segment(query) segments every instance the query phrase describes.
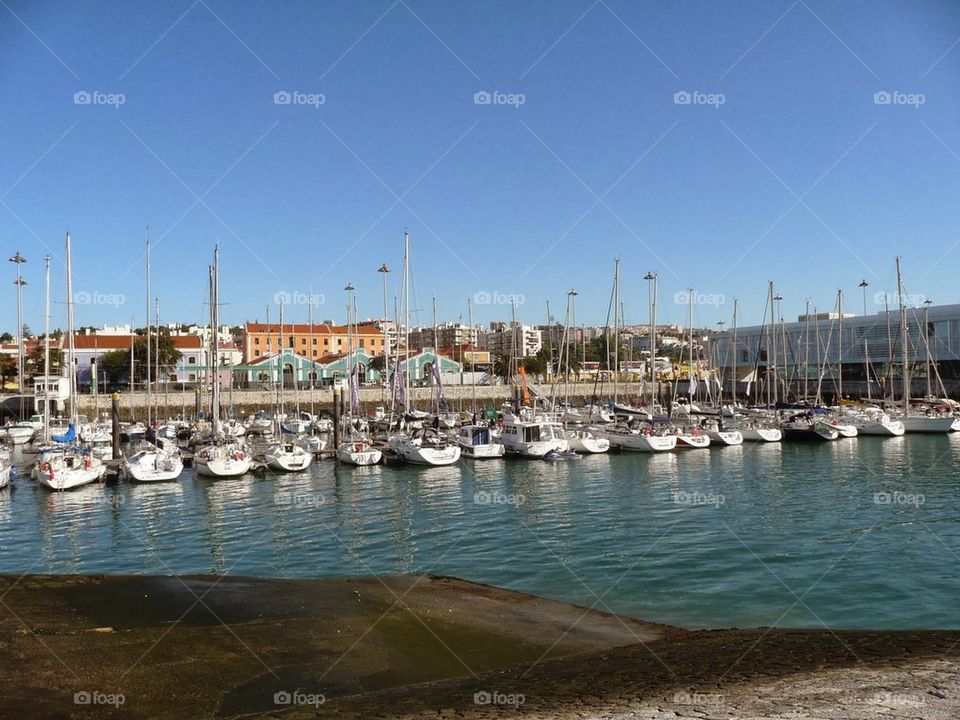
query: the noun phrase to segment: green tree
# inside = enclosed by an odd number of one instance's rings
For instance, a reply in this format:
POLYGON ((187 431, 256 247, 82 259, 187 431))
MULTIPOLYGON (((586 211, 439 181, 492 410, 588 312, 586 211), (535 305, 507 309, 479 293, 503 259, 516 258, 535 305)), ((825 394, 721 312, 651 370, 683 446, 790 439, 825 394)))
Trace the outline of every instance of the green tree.
MULTIPOLYGON (((149 373, 151 380, 156 380, 156 365, 160 366, 162 372, 176 366, 181 357, 180 351, 176 349, 172 339, 169 335, 161 335, 158 340, 155 336, 151 336, 151 353, 149 373), (159 346, 159 358, 157 351, 159 346)), ((146 337, 134 341, 135 376, 137 380, 141 382, 145 381, 147 372, 147 354, 146 337)), ((129 351, 125 351, 127 355, 127 367, 129 367, 129 351)))
POLYGON ((13 339, 13 335, 8 332, 3 332, 0 336, 0 342, 5 343, 12 343, 13 339))
POLYGON ((99 358, 98 363, 100 370, 105 374, 108 383, 119 383, 123 377, 129 374, 130 360, 130 350, 114 350, 104 354, 99 358))
POLYGON ((495 357, 493 371, 495 376, 499 377, 505 380, 509 380, 511 376, 511 357, 507 354, 501 354, 495 357))
POLYGON ((368 365, 370 370, 375 370, 381 373, 385 368, 385 364, 386 360, 384 355, 379 355, 372 357, 368 365))
MULTIPOLYGON (((26 371, 30 376, 44 375, 48 374, 45 365, 45 352, 42 340, 28 354, 26 358, 26 371)), ((64 354, 62 350, 56 347, 50 346, 50 361, 51 373, 59 373, 64 366, 64 354)))
POLYGON ((7 355, 2 355, 0 358, 0 377, 4 386, 18 375, 17 366, 17 361, 13 356, 7 355))

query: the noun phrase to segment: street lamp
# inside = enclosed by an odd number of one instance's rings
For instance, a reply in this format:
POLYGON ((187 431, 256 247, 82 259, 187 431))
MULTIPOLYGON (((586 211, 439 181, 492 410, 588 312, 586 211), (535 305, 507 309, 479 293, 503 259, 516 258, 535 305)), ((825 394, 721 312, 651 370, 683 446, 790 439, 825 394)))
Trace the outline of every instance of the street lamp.
POLYGON ((18 342, 18 383, 19 393, 22 397, 25 391, 24 384, 24 374, 25 350, 23 334, 22 291, 22 287, 28 283, 21 276, 21 272, 20 265, 28 261, 18 251, 15 255, 8 260, 16 264, 16 279, 14 283, 17 287, 18 317, 18 328, 17 332, 18 342))
POLYGON ((867 288, 870 284, 864 279, 862 279, 858 286, 862 289, 863 295, 863 300, 864 316, 868 315, 867 314, 867 288))
POLYGON ((650 318, 650 359, 651 377, 650 410, 652 413, 655 400, 656 392, 655 352, 656 348, 656 299, 658 274, 649 270, 642 279, 648 281, 648 295, 650 318))
MULTIPOLYGON (((383 308, 384 312, 383 317, 383 337, 384 363, 385 373, 389 373, 390 338, 388 332, 387 295, 387 276, 391 271, 387 264, 383 263, 377 271, 383 275, 383 308)), ((384 387, 381 382, 381 399, 383 399, 384 387)))

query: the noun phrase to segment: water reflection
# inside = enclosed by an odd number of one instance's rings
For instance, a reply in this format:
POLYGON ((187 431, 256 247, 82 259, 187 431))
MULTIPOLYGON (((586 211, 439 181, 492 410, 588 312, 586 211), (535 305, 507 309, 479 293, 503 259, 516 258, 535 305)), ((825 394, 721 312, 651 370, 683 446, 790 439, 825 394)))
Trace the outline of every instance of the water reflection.
MULTIPOLYGON (((960 478, 960 437, 912 437, 813 444, 760 444, 652 455, 627 453, 585 457, 573 463, 509 459, 436 468, 382 467, 352 468, 317 462, 307 473, 284 475, 268 473, 223 480, 199 479, 188 469, 178 483, 95 485, 64 493, 49 493, 22 476, 0 495, 0 570, 12 572, 118 572, 191 573, 307 577, 434 572, 453 575, 589 605, 601 594, 609 609, 691 626, 772 624, 807 588, 814 587, 804 601, 831 626, 960 626, 956 573, 944 545, 960 552, 960 532, 954 506, 960 478), (923 504, 877 504, 874 494, 894 490, 925 495, 923 504)), ((818 625, 815 617, 798 607, 780 624, 818 625)))

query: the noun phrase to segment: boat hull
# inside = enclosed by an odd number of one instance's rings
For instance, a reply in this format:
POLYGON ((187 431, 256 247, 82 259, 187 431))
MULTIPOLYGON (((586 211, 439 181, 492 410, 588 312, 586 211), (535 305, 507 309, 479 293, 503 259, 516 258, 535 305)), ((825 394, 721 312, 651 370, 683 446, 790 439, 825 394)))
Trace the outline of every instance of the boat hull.
POLYGON ((358 466, 368 466, 380 463, 382 459, 382 451, 379 449, 367 444, 348 442, 341 443, 337 450, 337 457, 339 461, 348 464, 358 466))
POLYGON ((246 457, 239 459, 227 458, 205 459, 197 457, 194 462, 195 468, 198 475, 216 478, 223 478, 238 477, 246 474, 249 470, 252 462, 250 458, 246 457))
POLYGON ((505 453, 505 449, 503 445, 499 443, 490 443, 482 445, 474 445, 460 444, 461 454, 464 458, 479 460, 484 459, 495 459, 502 458, 505 453))
POLYGON ((900 417, 906 433, 946 433, 952 431, 954 424, 954 418, 947 416, 943 417, 913 416, 900 417))
POLYGON ((709 447, 711 443, 710 437, 704 434, 700 435, 680 434, 677 436, 676 447, 679 449, 704 449, 709 447))
POLYGON ((783 438, 783 432, 778 428, 768 428, 759 427, 755 428, 743 428, 740 430, 743 440, 747 442, 780 442, 783 438))
POLYGON ((740 431, 721 431, 711 430, 706 433, 713 444, 720 446, 735 446, 742 445, 744 441, 744 437, 740 431))

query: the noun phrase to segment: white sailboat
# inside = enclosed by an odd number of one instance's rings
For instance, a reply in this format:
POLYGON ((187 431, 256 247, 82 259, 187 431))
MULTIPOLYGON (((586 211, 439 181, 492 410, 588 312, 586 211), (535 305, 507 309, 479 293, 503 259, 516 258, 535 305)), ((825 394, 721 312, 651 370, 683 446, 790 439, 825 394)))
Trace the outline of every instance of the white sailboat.
MULTIPOLYGON (((388 447, 406 462, 421 465, 452 465, 460 459, 461 451, 459 445, 433 428, 422 427, 411 434, 397 433, 388 437, 388 447)), ((404 311, 404 331, 405 341, 404 346, 407 351, 407 361, 409 361, 409 272, 409 232, 404 232, 403 288, 402 295, 404 311)), ((403 366, 398 357, 398 367, 402 376, 396 380, 402 383, 404 400, 410 397, 409 372, 401 370, 403 366)), ((407 407, 408 414, 412 408, 407 407)))
POLYGON ((337 447, 337 457, 340 462, 356 466, 368 466, 380 463, 382 459, 382 451, 374 445, 372 439, 357 428, 353 414, 355 409, 359 409, 359 385, 358 370, 353 343, 353 330, 356 320, 356 312, 354 288, 349 282, 345 289, 348 293, 347 318, 349 365, 348 382, 350 397, 348 412, 344 428, 346 436, 337 447))
POLYGON ((211 303, 211 361, 212 373, 211 410, 212 434, 208 443, 197 450, 194 459, 194 466, 198 475, 216 478, 238 477, 247 473, 252 465, 252 457, 240 439, 227 436, 224 432, 220 414, 219 339, 219 246, 215 247, 213 264, 209 269, 209 287, 211 303))
POLYGON ((50 438, 59 446, 54 449, 43 452, 35 465, 33 474, 35 479, 41 486, 58 491, 71 489, 101 480, 106 471, 106 465, 91 453, 90 449, 79 444, 76 429, 79 425, 77 410, 76 375, 74 369, 74 354, 75 350, 71 254, 71 236, 69 231, 66 236, 65 259, 66 267, 67 321, 68 349, 66 363, 69 370, 69 391, 71 414, 71 421, 67 434, 50 438))
POLYGON ((121 473, 126 479, 139 482, 175 481, 181 474, 184 466, 179 451, 174 447, 168 447, 165 442, 163 448, 153 445, 143 448, 131 456, 125 459, 121 465, 121 473))
MULTIPOLYGON (((313 460, 313 455, 302 446, 295 443, 293 438, 286 438, 285 435, 299 430, 301 421, 297 419, 286 419, 284 389, 283 344, 283 316, 284 304, 281 296, 279 311, 279 337, 277 361, 278 387, 279 392, 276 435, 263 450, 263 460, 270 469, 280 472, 298 472, 308 469, 313 460), (288 430, 287 422, 291 424, 288 430)), ((295 365, 292 373, 296 375, 297 370, 295 365)))

